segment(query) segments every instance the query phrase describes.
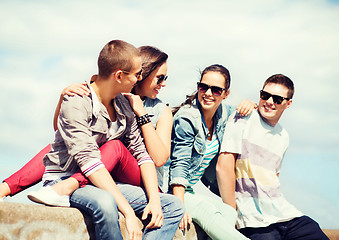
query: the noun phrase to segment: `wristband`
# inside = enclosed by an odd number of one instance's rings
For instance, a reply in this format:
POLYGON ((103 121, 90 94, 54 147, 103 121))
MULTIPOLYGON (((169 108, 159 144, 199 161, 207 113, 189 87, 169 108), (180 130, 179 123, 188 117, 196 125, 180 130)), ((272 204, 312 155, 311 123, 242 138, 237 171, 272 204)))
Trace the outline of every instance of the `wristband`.
POLYGON ((150 122, 151 122, 150 116, 148 114, 144 114, 146 115, 143 115, 139 117, 137 117, 137 122, 138 126, 141 126, 150 122))

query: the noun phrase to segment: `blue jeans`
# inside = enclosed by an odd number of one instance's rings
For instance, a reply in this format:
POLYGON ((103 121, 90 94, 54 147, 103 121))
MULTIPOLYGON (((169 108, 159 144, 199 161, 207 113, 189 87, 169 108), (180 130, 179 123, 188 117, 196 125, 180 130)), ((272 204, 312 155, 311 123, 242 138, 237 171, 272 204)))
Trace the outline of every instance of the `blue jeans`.
POLYGON ((267 227, 253 228, 243 228, 238 230, 243 234, 252 240, 263 240, 261 239, 270 240, 287 240, 291 239, 296 240, 329 240, 327 236, 323 233, 319 226, 317 222, 307 216, 303 216, 301 217, 295 218, 289 221, 272 224, 267 227))
MULTIPOLYGON (((97 240, 102 239, 123 239, 120 229, 118 219, 118 208, 113 196, 107 192, 91 185, 86 186, 78 189, 71 195, 70 200, 71 206, 77 208, 91 216, 94 222, 96 238, 97 240)), ((159 239, 168 240, 173 239, 175 233, 184 214, 184 210, 183 205, 179 199, 173 195, 160 193, 161 205, 164 217, 162 228, 150 229, 145 229, 143 235, 143 239, 159 239)), ((129 203, 134 210, 137 216, 141 217, 142 213, 148 202, 147 196, 144 189, 140 187, 134 186, 127 184, 117 183, 118 187, 129 203)))

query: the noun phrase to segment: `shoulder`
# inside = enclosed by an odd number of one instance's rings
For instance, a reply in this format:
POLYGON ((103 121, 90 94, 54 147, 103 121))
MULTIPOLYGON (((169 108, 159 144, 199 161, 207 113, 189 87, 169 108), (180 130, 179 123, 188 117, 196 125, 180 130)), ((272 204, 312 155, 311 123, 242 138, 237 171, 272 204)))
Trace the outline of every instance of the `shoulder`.
POLYGON ((92 109, 92 100, 91 95, 87 96, 85 95, 81 96, 77 94, 76 94, 72 96, 66 95, 63 97, 62 108, 65 109, 92 109))
POLYGON ((143 103, 144 107, 148 113, 149 112, 150 112, 154 114, 158 114, 162 113, 162 112, 167 105, 159 99, 157 98, 153 99, 149 98, 146 98, 143 103))
POLYGON ((150 106, 153 107, 158 105, 162 105, 165 106, 166 104, 162 102, 159 98, 151 99, 153 98, 146 98, 144 102, 145 107, 146 106, 150 106))
POLYGON ((277 132, 283 137, 288 139, 289 137, 289 135, 287 131, 281 124, 277 123, 275 127, 276 131, 277 132))
POLYGON ((188 118, 192 119, 201 118, 201 114, 199 109, 198 108, 196 104, 192 104, 194 105, 186 105, 182 106, 174 116, 174 119, 184 118, 188 118))
POLYGON ((114 100, 115 104, 116 105, 118 109, 116 109, 122 113, 120 114, 122 114, 129 118, 132 117, 134 117, 134 113, 129 101, 126 97, 121 94, 118 94, 114 100))

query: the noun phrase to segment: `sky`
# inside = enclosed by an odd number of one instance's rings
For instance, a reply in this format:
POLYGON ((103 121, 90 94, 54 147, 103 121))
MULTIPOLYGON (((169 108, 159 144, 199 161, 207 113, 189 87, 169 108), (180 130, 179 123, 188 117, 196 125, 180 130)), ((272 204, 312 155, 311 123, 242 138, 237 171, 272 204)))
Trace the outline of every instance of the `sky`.
MULTIPOLYGON (((96 63, 99 52, 108 41, 115 39, 125 40, 137 47, 147 45, 158 47, 169 55, 167 85, 158 96, 173 107, 184 101, 186 95, 193 92, 199 79, 199 72, 209 65, 217 63, 226 66, 231 72, 231 93, 226 102, 235 106, 243 99, 249 99, 256 102, 263 83, 269 76, 279 73, 289 76, 295 83, 295 94, 292 105, 282 116, 281 123, 290 134, 290 146, 285 156, 280 176, 283 193, 288 200, 304 213, 317 220, 322 228, 339 229, 339 111, 339 102, 337 98, 339 70, 339 1, 311 0, 250 0, 238 1, 216 0, 175 0, 167 1, 159 0, 139 1, 135 0, 113 1, 64 0, 54 1, 33 0, 29 1, 0 1, 0 78, 1 84, 0 105, 0 179, 3 180, 22 166, 41 149, 53 140, 52 118, 62 89, 71 84, 85 81, 93 74, 97 73, 96 63)), ((29 203, 26 191, 5 201, 29 203)))

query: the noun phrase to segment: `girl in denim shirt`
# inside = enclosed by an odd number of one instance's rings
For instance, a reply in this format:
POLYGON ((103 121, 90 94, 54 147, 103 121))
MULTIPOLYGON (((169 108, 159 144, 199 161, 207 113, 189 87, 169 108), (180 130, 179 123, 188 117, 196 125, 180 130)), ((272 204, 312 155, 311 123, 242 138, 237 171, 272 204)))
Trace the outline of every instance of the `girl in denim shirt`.
MULTIPOLYGON (((188 98, 186 102, 175 111, 172 135, 172 146, 170 172, 170 186, 173 194, 179 197, 184 203, 186 209, 186 213, 179 226, 181 229, 185 229, 193 220, 213 239, 247 239, 235 229, 236 215, 236 211, 231 207, 216 199, 194 193, 192 186, 196 184, 201 178, 205 170, 210 164, 211 160, 218 157, 226 122, 233 109, 229 106, 222 103, 227 97, 229 93, 230 81, 230 75, 228 70, 224 67, 220 65, 211 65, 202 72, 200 81, 197 86, 198 92, 188 98)), ((240 110, 242 114, 246 115, 253 110, 254 104, 250 102, 246 102, 241 105, 245 108, 240 110)))

